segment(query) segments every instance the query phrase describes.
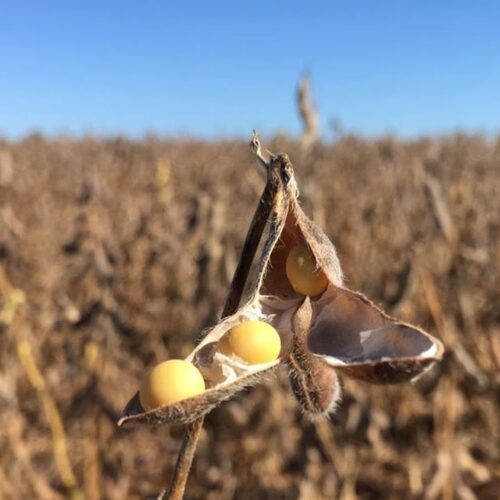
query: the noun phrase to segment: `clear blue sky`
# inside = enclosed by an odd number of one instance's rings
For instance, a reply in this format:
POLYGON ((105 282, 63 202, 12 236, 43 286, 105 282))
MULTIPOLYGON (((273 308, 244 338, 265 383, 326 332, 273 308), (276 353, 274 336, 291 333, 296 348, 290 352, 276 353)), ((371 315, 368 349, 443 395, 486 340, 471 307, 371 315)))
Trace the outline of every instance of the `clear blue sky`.
POLYGON ((368 1, 307 2, 211 1, 77 1, 0 0, 0 135, 17 138, 35 129, 51 135, 63 132, 105 134, 125 133, 137 137, 149 131, 170 135, 179 133, 211 138, 223 135, 247 137, 254 127, 267 134, 283 129, 296 134, 300 129, 294 99, 297 80, 304 69, 310 72, 323 130, 328 138, 331 119, 339 119, 346 129, 371 136, 392 132, 405 137, 458 130, 500 132, 500 2, 471 0, 368 1))

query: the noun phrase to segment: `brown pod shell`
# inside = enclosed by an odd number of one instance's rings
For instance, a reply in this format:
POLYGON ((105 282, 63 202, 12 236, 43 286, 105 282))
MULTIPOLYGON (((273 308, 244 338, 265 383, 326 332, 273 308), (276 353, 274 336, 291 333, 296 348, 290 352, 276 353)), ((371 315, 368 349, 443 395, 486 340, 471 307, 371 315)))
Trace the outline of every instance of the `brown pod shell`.
POLYGON ((306 416, 310 419, 314 419, 325 416, 334 411, 340 399, 341 393, 337 372, 321 359, 312 355, 307 348, 307 334, 309 330, 312 316, 312 309, 310 299, 306 298, 294 315, 292 328, 295 335, 292 352, 286 357, 285 362, 289 370, 291 386, 295 396, 306 416))
POLYGON ((424 359, 414 358, 412 359, 377 362, 346 366, 335 368, 347 376, 365 382, 373 384, 396 384, 414 381, 422 375, 436 363, 440 359, 434 359, 426 358, 424 359))
POLYGON ((210 411, 219 404, 244 388, 252 386, 263 380, 279 363, 279 359, 264 364, 248 364, 243 361, 232 356, 225 355, 218 350, 218 343, 231 328, 245 321, 254 320, 267 320, 272 324, 277 319, 264 316, 254 299, 241 308, 234 314, 229 316, 207 332, 203 338, 186 360, 195 364, 200 370, 205 380, 211 385, 200 395, 144 412, 136 393, 126 406, 119 421, 119 425, 124 425, 130 423, 148 423, 152 424, 189 422, 210 411))
MULTIPOLYGON (((312 318, 305 349, 301 347, 300 359, 307 359, 306 353, 311 353, 333 368, 351 377, 371 383, 396 383, 412 381, 423 373, 442 357, 444 350, 442 343, 418 327, 402 322, 390 317, 363 295, 343 287, 343 275, 335 248, 323 231, 305 215, 297 201, 298 194, 291 165, 284 180, 285 194, 281 209, 281 225, 277 230, 269 257, 263 260, 266 267, 262 275, 261 294, 277 295, 282 300, 296 300, 300 303, 303 297, 293 289, 286 276, 286 259, 292 248, 299 244, 307 246, 315 258, 318 267, 327 278, 329 283, 325 291, 318 296, 310 298, 312 309, 312 318)), ((297 388, 298 379, 292 370, 292 385, 296 392, 307 392, 305 388, 297 388)), ((309 364, 310 370, 315 365, 309 364)))
POLYGON ((322 270, 330 283, 338 286, 342 285, 343 275, 339 260, 334 246, 324 232, 306 216, 299 205, 294 191, 289 191, 283 211, 284 223, 279 234, 276 239, 275 245, 269 259, 269 265, 263 279, 261 293, 265 294, 276 295, 282 298, 304 298, 294 290, 288 280, 286 273, 286 260, 291 249, 297 245, 303 245, 309 249, 317 262, 318 268, 322 270))
POLYGON ((142 408, 137 394, 129 401, 120 420, 120 425, 146 423, 152 424, 189 422, 206 413, 241 389, 259 383, 280 361, 284 361, 289 369, 292 388, 305 413, 310 416, 325 415, 333 410, 340 396, 340 387, 337 372, 371 383, 396 383, 412 380, 441 358, 444 349, 440 342, 419 328, 391 318, 361 294, 344 288, 342 271, 334 246, 325 234, 303 212, 297 201, 298 193, 291 163, 286 155, 278 155, 271 160, 268 172, 280 186, 273 194, 273 208, 268 227, 268 235, 258 262, 256 276, 249 287, 247 303, 206 333, 200 343, 186 359, 194 363, 201 371, 209 388, 201 395, 145 412, 142 408), (274 326, 280 335, 282 348, 279 359, 262 365, 248 365, 223 354, 217 344, 231 328, 244 320, 263 320, 274 326), (308 297, 296 292, 288 280, 286 272, 286 261, 291 249, 299 244, 308 248, 328 282, 325 290, 316 296, 308 297))
POLYGON ((118 422, 118 425, 127 427, 142 424, 156 425, 169 423, 184 424, 191 422, 208 413, 216 407, 223 401, 228 399, 238 392, 244 389, 255 385, 260 382, 275 368, 278 363, 276 361, 272 366, 264 368, 259 371, 251 372, 243 375, 233 382, 229 384, 222 384, 217 387, 207 390, 202 394, 198 396, 186 399, 177 403, 160 407, 149 411, 144 411, 139 400, 139 392, 136 393, 126 406, 118 422))
MULTIPOLYGON (((175 423, 190 422, 205 414, 240 390, 258 383, 279 364, 279 359, 268 363, 251 365, 222 353, 218 346, 219 341, 234 326, 246 320, 264 320, 276 326, 281 337, 282 345, 290 345, 285 340, 290 329, 282 321, 287 315, 281 303, 277 308, 272 299, 266 300, 266 307, 259 302, 259 290, 267 258, 281 223, 278 218, 284 197, 281 179, 288 167, 287 158, 274 157, 266 167, 268 176, 266 186, 248 233, 245 243, 246 249, 252 256, 268 218, 272 206, 275 210, 271 219, 270 230, 259 264, 257 276, 250 287, 250 298, 246 304, 233 314, 228 316, 214 327, 202 333, 200 343, 186 359, 199 368, 208 387, 203 394, 145 412, 140 403, 137 392, 128 402, 119 421, 119 425, 175 423)), ((244 261, 240 260, 236 274, 238 283, 232 282, 233 292, 226 302, 224 314, 228 314, 237 307, 248 272, 247 266, 249 262, 248 258, 244 261)))
POLYGON ((330 366, 351 377, 367 382, 379 384, 388 384, 412 381, 423 373, 442 357, 444 350, 442 343, 420 328, 391 318, 362 294, 338 287, 330 287, 320 300, 313 304, 313 316, 308 339, 308 348, 312 353, 325 360, 330 366))
POLYGON ((200 370, 206 382, 212 385, 201 394, 169 405, 163 406, 147 411, 142 408, 137 392, 131 399, 125 407, 117 425, 180 423, 187 423, 209 412, 223 401, 228 399, 241 390, 259 383, 279 364, 279 359, 268 363, 251 365, 218 352, 217 344, 230 329, 243 321, 261 319, 261 315, 255 309, 254 304, 247 304, 236 313, 222 321, 208 332, 200 343, 186 359, 196 365, 200 370))

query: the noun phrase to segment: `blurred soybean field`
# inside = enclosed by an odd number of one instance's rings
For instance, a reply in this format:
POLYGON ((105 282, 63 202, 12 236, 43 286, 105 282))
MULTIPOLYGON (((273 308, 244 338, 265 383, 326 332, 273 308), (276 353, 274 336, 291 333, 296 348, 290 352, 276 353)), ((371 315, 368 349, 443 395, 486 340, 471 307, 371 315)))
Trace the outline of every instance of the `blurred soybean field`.
MULTIPOLYGON (((250 219, 265 182, 245 141, 204 142, 191 140, 67 138, 47 139, 35 134, 17 142, 0 141, 0 499, 40 498, 141 499, 156 495, 171 477, 182 433, 182 427, 118 429, 115 421, 148 367, 167 358, 187 356, 202 329, 214 323, 221 310, 250 219)), ((330 420, 310 422, 303 418, 282 370, 265 384, 240 394, 208 415, 188 484, 187 499, 500 499, 500 138, 457 134, 411 141, 383 138, 371 141, 346 134, 333 144, 317 144, 305 154, 296 142, 284 136, 262 141, 272 152, 288 152, 294 165, 304 208, 336 244, 349 287, 363 292, 393 315, 422 326, 442 340, 448 350, 442 362, 413 385, 380 387, 344 380, 342 404, 330 420)))

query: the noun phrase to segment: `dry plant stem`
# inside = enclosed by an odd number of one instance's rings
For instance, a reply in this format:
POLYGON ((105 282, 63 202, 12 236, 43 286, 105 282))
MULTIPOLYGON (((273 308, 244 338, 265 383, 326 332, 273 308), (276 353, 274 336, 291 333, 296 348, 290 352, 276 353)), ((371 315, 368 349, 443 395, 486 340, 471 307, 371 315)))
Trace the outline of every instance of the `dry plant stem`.
MULTIPOLYGON (((280 185, 278 174, 272 166, 272 162, 267 162, 262 155, 259 141, 255 132, 254 132, 250 146, 260 163, 266 168, 268 174, 266 185, 251 223, 246 237, 241 255, 231 283, 229 292, 222 313, 222 319, 236 312, 241 299, 249 272, 267 222, 275 203, 276 196, 280 185)), ((204 421, 204 416, 187 425, 169 488, 161 493, 157 499, 179 500, 183 498, 186 484, 199 437, 204 421)))
POLYGON ((315 141, 317 140, 319 132, 319 120, 317 111, 313 103, 311 87, 308 75, 303 75, 299 83, 299 86, 297 94, 297 102, 301 119, 303 124, 303 132, 300 141, 303 149, 308 150, 315 141))
POLYGON ((178 455, 173 477, 170 484, 169 489, 164 491, 159 495, 158 500, 165 498, 173 500, 179 500, 183 498, 186 484, 194 456, 199 437, 204 421, 204 416, 203 416, 191 423, 187 424, 180 450, 178 455))

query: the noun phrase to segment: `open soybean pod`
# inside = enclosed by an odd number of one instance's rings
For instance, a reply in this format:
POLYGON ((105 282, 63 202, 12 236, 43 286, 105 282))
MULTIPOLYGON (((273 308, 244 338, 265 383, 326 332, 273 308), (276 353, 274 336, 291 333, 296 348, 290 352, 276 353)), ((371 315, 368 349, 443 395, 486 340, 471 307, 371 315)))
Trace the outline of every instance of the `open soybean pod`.
POLYGON ((260 290, 264 296, 261 301, 266 306, 265 294, 269 295, 267 302, 276 306, 289 304, 292 311, 282 317, 292 319, 288 324, 283 324, 282 328, 289 327, 292 349, 285 353, 284 359, 290 370, 291 384, 297 398, 306 413, 310 416, 324 415, 333 410, 340 396, 337 372, 367 382, 381 384, 401 383, 414 380, 442 357, 443 349, 441 342, 419 328, 391 318, 361 294, 345 288, 340 264, 334 246, 322 231, 304 213, 298 203, 296 186, 292 174, 285 186, 285 198, 280 235, 275 238, 275 245, 270 254, 267 272, 263 274, 263 281, 260 290), (301 268, 307 276, 297 278, 294 261, 298 255, 305 263, 301 268))
POLYGON ((308 348, 313 354, 322 358, 328 365, 353 378, 376 384, 393 384, 415 380, 441 358, 444 350, 441 342, 418 327, 396 320, 390 317, 361 294, 346 289, 331 287, 313 307, 311 327, 308 337, 308 348))
POLYGON ((126 406, 118 423, 120 425, 180 423, 186 423, 191 422, 209 412, 225 400, 244 388, 257 384, 279 364, 278 359, 262 364, 248 364, 217 351, 218 340, 231 328, 251 318, 245 311, 241 311, 225 320, 212 329, 190 355, 185 359, 196 365, 202 374, 206 384, 207 388, 202 394, 146 411, 141 405, 138 391, 126 406))
MULTIPOLYGON (((244 323, 262 321, 273 325, 260 306, 259 291, 266 266, 262 263, 267 261, 277 234, 276 228, 281 227, 279 215, 284 197, 282 179, 289 166, 283 157, 274 157, 267 166, 268 177, 266 187, 260 201, 245 243, 246 251, 252 246, 250 239, 259 241, 264 227, 269 226, 268 237, 264 245, 264 249, 259 261, 257 275, 249 287, 250 298, 244 306, 228 316, 215 326, 202 334, 202 339, 186 360, 196 366, 202 374, 206 388, 201 394, 148 410, 142 407, 139 391, 129 400, 117 425, 157 424, 168 423, 188 423, 209 412, 219 404, 243 388, 256 384, 272 371, 280 362, 279 349, 274 358, 265 363, 249 363, 224 349, 228 334, 236 327, 244 323)), ((238 297, 240 293, 236 293, 227 301, 225 310, 236 308, 234 297, 238 297)), ((245 279, 240 283, 233 282, 232 288, 243 288, 245 279)), ((243 253, 236 273, 237 275, 244 259, 243 253)), ((247 272, 242 270, 241 275, 246 276, 247 272)))
POLYGON ((267 238, 258 261, 257 274, 250 287, 249 299, 238 311, 211 329, 187 359, 199 368, 209 388, 200 395, 144 412, 137 393, 126 407, 120 424, 146 423, 189 422, 206 413, 241 389, 258 383, 282 361, 289 370, 292 389, 304 412, 311 417, 323 416, 333 411, 340 397, 339 373, 373 383, 395 383, 413 380, 442 356, 443 348, 440 342, 418 328, 392 319, 361 295, 343 287, 342 271, 334 246, 324 233, 305 215, 298 203, 298 191, 291 164, 286 154, 272 157, 269 167, 268 185, 273 186, 273 200, 267 238), (259 364, 250 364, 227 350, 233 329, 244 322, 267 322, 279 335, 281 348, 278 358, 259 364))

